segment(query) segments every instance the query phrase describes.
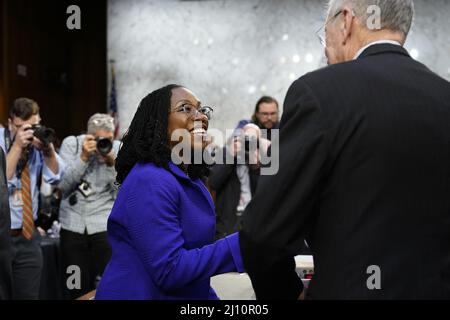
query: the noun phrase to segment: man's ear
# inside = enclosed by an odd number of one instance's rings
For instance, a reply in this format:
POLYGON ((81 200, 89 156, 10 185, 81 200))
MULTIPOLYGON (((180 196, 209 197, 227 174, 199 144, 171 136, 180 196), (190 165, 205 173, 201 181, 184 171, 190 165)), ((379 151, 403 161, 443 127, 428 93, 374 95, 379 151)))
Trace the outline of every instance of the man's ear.
POLYGON ((342 36, 342 44, 345 45, 351 36, 352 34, 352 29, 354 25, 354 18, 355 16, 352 9, 344 8, 342 11, 342 22, 340 31, 342 36))

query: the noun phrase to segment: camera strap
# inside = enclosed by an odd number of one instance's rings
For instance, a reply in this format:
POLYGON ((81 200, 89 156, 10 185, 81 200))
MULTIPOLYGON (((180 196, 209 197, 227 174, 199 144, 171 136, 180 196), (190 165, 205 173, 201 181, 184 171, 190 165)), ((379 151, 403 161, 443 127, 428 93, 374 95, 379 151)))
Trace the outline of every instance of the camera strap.
MULTIPOLYGON (((11 150, 12 144, 11 133, 9 129, 10 128, 5 127, 4 130, 4 139, 6 155, 11 150)), ((21 176, 21 173, 26 163, 25 159, 20 159, 16 167, 16 175, 19 180, 21 176)))
POLYGON ((75 156, 79 156, 78 155, 79 144, 78 137, 74 136, 76 141, 76 145, 75 156))
POLYGON ((12 146, 11 136, 10 131, 9 129, 5 127, 4 130, 4 136, 5 148, 7 154, 10 150, 12 146))
MULTIPOLYGON (((77 186, 84 182, 85 182, 85 178, 89 173, 93 171, 92 166, 92 161, 90 161, 88 167, 81 177, 79 182, 78 182, 77 186)), ((79 148, 79 137, 77 136, 72 136, 75 138, 76 144, 76 148, 74 154, 75 158, 79 156, 78 154, 79 148)), ((76 192, 77 191, 77 187, 73 190, 76 192)))

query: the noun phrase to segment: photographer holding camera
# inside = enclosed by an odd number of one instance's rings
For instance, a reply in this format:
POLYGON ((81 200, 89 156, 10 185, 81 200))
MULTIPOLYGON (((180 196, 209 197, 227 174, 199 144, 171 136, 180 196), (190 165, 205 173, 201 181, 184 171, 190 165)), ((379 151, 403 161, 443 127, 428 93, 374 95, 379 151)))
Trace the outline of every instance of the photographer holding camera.
POLYGON ((250 201, 256 189, 260 172, 260 158, 261 152, 266 153, 271 142, 261 137, 261 131, 257 125, 253 124, 247 124, 242 129, 236 130, 228 145, 224 151, 224 159, 222 163, 217 163, 212 167, 208 182, 209 186, 216 192, 216 214, 217 218, 216 233, 216 238, 221 238, 240 230, 241 226, 243 212, 250 201), (234 159, 233 163, 226 163, 227 151, 234 159))
MULTIPOLYGON (((87 134, 85 135, 67 137, 62 143, 60 154, 68 165, 67 172, 62 179, 59 185, 62 195, 60 210, 61 233, 61 249, 64 271, 71 265, 79 266, 81 270, 81 290, 76 289, 70 290, 70 298, 74 299, 94 289, 96 280, 100 277, 111 256, 111 249, 107 239, 107 220, 114 203, 117 192, 114 184, 116 175, 114 165, 120 142, 114 140, 114 133, 115 129, 114 120, 109 114, 95 114, 89 119, 87 134)), ((66 276, 71 276, 65 272, 66 276)))
POLYGON ((261 129, 267 130, 267 139, 271 141, 272 134, 272 130, 279 130, 279 106, 278 102, 275 98, 268 96, 262 96, 257 102, 255 106, 254 112, 250 120, 245 119, 240 121, 235 129, 241 129, 247 124, 252 123, 257 125, 261 129))
POLYGON ((35 220, 36 222, 39 206, 39 197, 41 181, 54 185, 58 183, 64 171, 64 164, 62 160, 57 154, 53 145, 54 133, 52 129, 40 125, 41 119, 39 113, 39 107, 35 101, 25 98, 20 98, 15 100, 9 114, 8 127, 0 129, 0 146, 6 154, 6 177, 8 181, 8 189, 11 218, 12 264, 13 281, 12 286, 12 299, 38 299, 43 261, 40 245, 40 236, 36 229, 35 220))

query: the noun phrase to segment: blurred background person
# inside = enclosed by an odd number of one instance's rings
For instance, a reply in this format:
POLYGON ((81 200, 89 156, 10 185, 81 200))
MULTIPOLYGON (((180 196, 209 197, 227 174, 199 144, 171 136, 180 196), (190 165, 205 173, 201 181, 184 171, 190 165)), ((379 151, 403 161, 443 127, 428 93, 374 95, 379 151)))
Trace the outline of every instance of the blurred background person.
POLYGON ((261 129, 256 124, 247 124, 241 129, 237 129, 230 142, 223 152, 224 160, 217 163, 213 166, 207 183, 216 195, 216 214, 217 218, 216 233, 216 238, 221 238, 240 230, 242 214, 255 192, 260 174, 260 152, 266 152, 271 142, 261 137, 261 129), (231 154, 235 161, 232 163, 226 163, 226 152, 231 154), (243 155, 246 159, 240 159, 243 155))
POLYGON ((270 142, 271 139, 272 129, 279 129, 279 105, 276 99, 272 97, 268 96, 263 96, 258 100, 256 104, 254 113, 251 118, 251 120, 241 120, 238 124, 236 129, 242 129, 246 125, 250 123, 256 124, 260 129, 267 129, 267 138, 270 142))
POLYGON ((10 229, 11 223, 8 196, 8 192, 6 176, 6 165, 5 156, 2 148, 0 148, 0 300, 11 299, 12 274, 11 269, 11 246, 10 229))
POLYGON ((0 129, 0 146, 7 155, 6 162, 6 175, 8 182, 8 191, 11 216, 12 256, 13 288, 12 293, 12 299, 38 299, 42 266, 42 254, 39 242, 40 236, 36 229, 35 222, 39 208, 39 192, 42 178, 45 182, 53 185, 57 184, 64 172, 65 165, 56 152, 52 142, 54 138, 54 131, 40 125, 41 120, 38 103, 28 98, 20 98, 15 100, 9 115, 8 128, 0 129))
POLYGON ((121 142, 114 140, 115 127, 113 118, 106 114, 95 114, 88 121, 86 135, 72 136, 66 138, 62 143, 60 154, 67 164, 67 171, 59 185, 62 195, 59 215, 61 226, 60 236, 61 242, 61 252, 64 274, 71 276, 65 272, 68 266, 75 265, 80 267, 81 273, 81 289, 71 289, 69 295, 71 299, 77 298, 94 289, 105 268, 111 256, 111 248, 107 239, 107 220, 113 206, 116 196, 116 188, 114 184, 116 175, 114 164, 121 142))

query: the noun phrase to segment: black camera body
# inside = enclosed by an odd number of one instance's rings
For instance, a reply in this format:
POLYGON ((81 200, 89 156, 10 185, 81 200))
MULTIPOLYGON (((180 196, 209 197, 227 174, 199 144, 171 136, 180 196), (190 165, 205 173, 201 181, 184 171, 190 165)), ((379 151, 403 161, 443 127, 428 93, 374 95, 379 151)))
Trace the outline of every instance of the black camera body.
POLYGON ((252 146, 256 145, 256 149, 259 149, 259 140, 257 137, 253 136, 247 136, 247 134, 244 138, 244 148, 246 156, 249 154, 251 147, 252 146))
POLYGON ((250 164, 250 160, 251 156, 250 155, 251 151, 255 152, 255 147, 256 145, 256 150, 258 150, 260 146, 259 138, 252 136, 245 135, 245 136, 241 138, 242 144, 244 149, 244 153, 243 155, 239 155, 238 153, 237 157, 238 161, 242 161, 242 156, 244 156, 243 162, 244 160, 245 164, 250 164))
POLYGON ((55 140, 55 131, 52 129, 39 124, 35 124, 28 130, 32 130, 33 132, 34 137, 35 137, 41 141, 44 145, 44 147, 48 147, 51 142, 52 144, 55 140))
POLYGON ((108 155, 111 151, 113 147, 113 144, 111 140, 107 138, 103 138, 97 137, 99 138, 96 138, 97 145, 97 149, 99 153, 103 156, 104 156, 108 155))

